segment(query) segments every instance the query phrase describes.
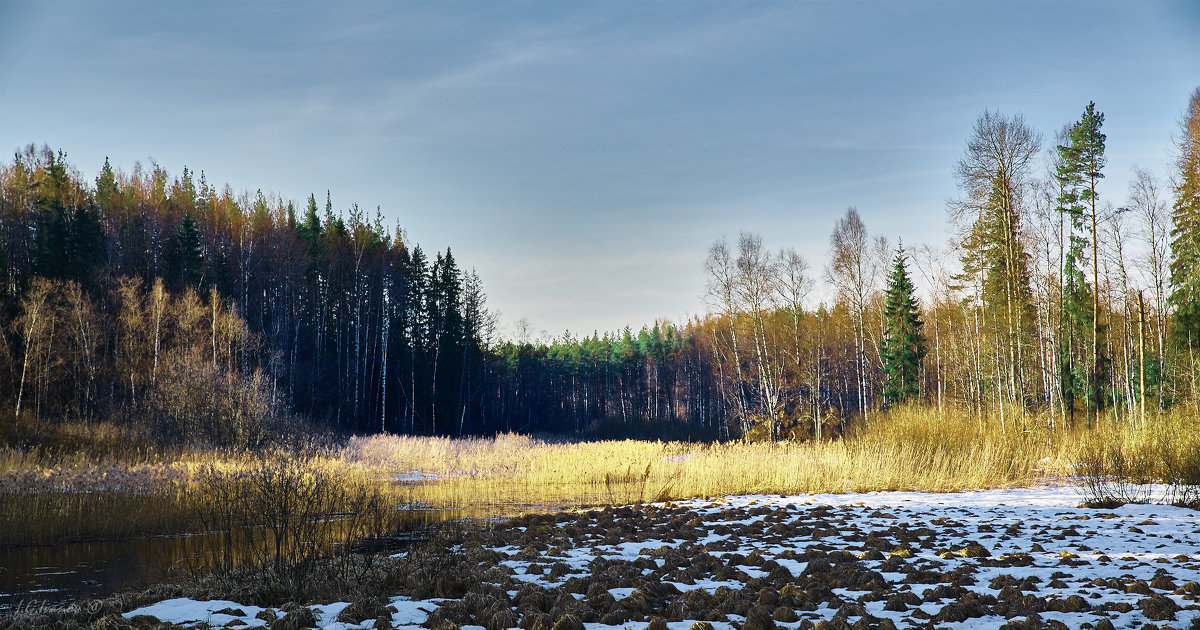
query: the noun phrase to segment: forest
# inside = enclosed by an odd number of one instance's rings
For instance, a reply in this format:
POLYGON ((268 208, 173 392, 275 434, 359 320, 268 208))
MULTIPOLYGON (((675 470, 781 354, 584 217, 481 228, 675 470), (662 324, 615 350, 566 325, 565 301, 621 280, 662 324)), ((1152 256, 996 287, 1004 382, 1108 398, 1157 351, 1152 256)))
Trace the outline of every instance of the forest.
POLYGON ((375 212, 335 206, 331 191, 297 202, 216 186, 187 168, 174 177, 158 165, 123 171, 106 162, 94 180, 78 171, 64 152, 30 145, 0 167, 0 404, 10 411, 3 430, 12 445, 57 425, 105 423, 166 443, 253 445, 310 426, 339 432, 461 436, 514 432, 729 439, 821 439, 847 431, 847 422, 909 404, 959 409, 981 418, 1034 415, 1053 431, 1105 417, 1136 419, 1199 401, 1200 384, 1200 95, 1197 89, 1185 107, 1173 173, 1134 172, 1125 199, 1101 199, 1097 186, 1106 173, 1104 114, 1093 103, 1049 140, 1018 116, 986 111, 975 121, 953 173, 959 194, 946 205, 953 238, 948 244, 900 244, 870 232, 853 206, 832 224, 828 263, 817 270, 793 247, 770 252, 755 233, 715 241, 706 256, 708 313, 685 322, 652 322, 642 328, 534 342, 501 339, 478 273, 460 268, 451 250, 427 252, 375 212), (813 303, 817 280, 836 289, 831 302, 813 303))

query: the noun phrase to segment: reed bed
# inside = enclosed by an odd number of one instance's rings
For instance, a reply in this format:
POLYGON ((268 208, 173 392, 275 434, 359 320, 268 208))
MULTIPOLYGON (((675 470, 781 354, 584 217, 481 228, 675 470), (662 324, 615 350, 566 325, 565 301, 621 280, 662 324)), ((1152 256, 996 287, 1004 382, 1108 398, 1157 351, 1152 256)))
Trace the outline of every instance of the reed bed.
POLYGON ((342 460, 328 450, 301 453, 285 450, 255 452, 196 449, 164 452, 154 455, 144 451, 130 461, 99 461, 85 453, 62 455, 6 449, 0 450, 0 547, 47 545, 89 540, 121 540, 139 536, 188 534, 211 531, 210 508, 222 490, 212 480, 230 478, 260 470, 271 461, 293 461, 300 457, 309 471, 336 481, 343 487, 377 486, 385 499, 398 504, 400 488, 378 482, 378 472, 342 460))
POLYGON ((1177 501, 1200 504, 1200 432, 1195 414, 1182 410, 1143 421, 1103 420, 1091 428, 1064 429, 1043 415, 1008 409, 1004 417, 979 417, 966 411, 914 407, 878 414, 835 441, 697 443, 623 440, 580 442, 506 434, 492 438, 460 439, 382 435, 352 438, 337 445, 269 451, 128 448, 118 457, 79 451, 0 448, 0 547, 206 531, 212 516, 195 507, 215 500, 214 478, 236 478, 262 468, 265 461, 302 457, 310 470, 347 487, 375 486, 389 505, 452 511, 465 516, 503 516, 543 508, 575 507, 744 494, 856 492, 898 490, 943 492, 1028 485, 1069 477, 1095 481, 1098 495, 1125 493, 1140 481, 1155 480, 1173 484, 1177 501))
POLYGON ((1153 420, 1100 423, 1077 441, 1076 467, 1085 502, 1099 506, 1149 502, 1152 498, 1151 483, 1162 483, 1166 489, 1162 499, 1168 503, 1200 509, 1200 415, 1185 410, 1163 415, 1153 420))
POLYGON ((382 471, 385 478, 406 480, 410 500, 429 507, 462 509, 479 513, 516 512, 530 507, 595 505, 754 493, 807 493, 894 490, 952 491, 1024 485, 1071 474, 1075 451, 1073 434, 1049 431, 1046 419, 1027 415, 1001 423, 995 418, 978 419, 961 412, 942 414, 920 408, 898 410, 864 425, 845 439, 824 442, 738 443, 706 444, 633 440, 567 443, 540 440, 518 435, 502 435, 490 440, 456 440, 394 436, 352 438, 341 451, 344 460, 382 471))

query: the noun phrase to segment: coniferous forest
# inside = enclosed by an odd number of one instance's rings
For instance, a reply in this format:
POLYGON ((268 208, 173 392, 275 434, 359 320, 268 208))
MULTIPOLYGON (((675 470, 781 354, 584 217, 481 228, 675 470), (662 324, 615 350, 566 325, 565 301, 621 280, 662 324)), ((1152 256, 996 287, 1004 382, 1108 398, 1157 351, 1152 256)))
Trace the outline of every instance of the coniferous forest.
POLYGON ((771 439, 825 437, 844 431, 848 420, 914 402, 987 416, 1034 411, 1052 428, 1092 422, 1098 417, 1134 418, 1198 400, 1200 369, 1200 89, 1186 106, 1174 173, 1135 172, 1125 198, 1103 198, 1097 184, 1106 176, 1104 113, 1093 103, 1053 138, 1029 127, 1021 116, 985 111, 970 130, 953 173, 959 193, 946 208, 953 238, 949 244, 899 244, 871 232, 853 207, 831 223, 828 262, 813 265, 795 249, 768 250, 754 233, 714 242, 705 259, 709 313, 695 319, 533 343, 500 339, 478 274, 460 267, 452 251, 427 250, 373 212, 334 202, 343 191, 318 192, 300 201, 232 190, 189 170, 102 165, 97 175, 83 174, 64 152, 29 146, 0 167, 0 399, 23 432, 64 422, 109 422, 166 441, 251 444, 305 423, 338 431, 460 436, 512 431, 771 439), (834 288, 834 300, 816 304, 813 287, 820 280, 834 288))

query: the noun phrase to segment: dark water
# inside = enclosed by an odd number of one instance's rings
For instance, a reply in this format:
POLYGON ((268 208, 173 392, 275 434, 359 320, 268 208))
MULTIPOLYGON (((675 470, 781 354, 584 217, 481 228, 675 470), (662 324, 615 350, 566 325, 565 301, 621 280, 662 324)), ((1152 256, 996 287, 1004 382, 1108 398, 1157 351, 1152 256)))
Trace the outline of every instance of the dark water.
MULTIPOLYGON (((200 563, 222 540, 216 533, 186 536, 145 538, 118 542, 79 542, 52 546, 0 549, 0 611, 22 607, 58 604, 81 599, 104 597, 128 588, 144 587, 168 579, 173 571, 185 574, 200 563)), ((414 510, 409 512, 394 542, 400 544, 421 537, 437 524, 462 517, 460 512, 436 510, 414 510)))

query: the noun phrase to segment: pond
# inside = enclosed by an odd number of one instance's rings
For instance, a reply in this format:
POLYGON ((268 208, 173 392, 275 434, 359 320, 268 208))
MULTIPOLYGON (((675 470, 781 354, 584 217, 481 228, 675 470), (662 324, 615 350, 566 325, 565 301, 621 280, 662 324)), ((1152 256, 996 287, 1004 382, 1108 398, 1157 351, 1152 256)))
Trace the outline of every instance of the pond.
MULTIPOLYGON (((173 573, 185 575, 220 545, 222 539, 219 534, 195 534, 186 536, 154 537, 112 542, 81 542, 35 547, 0 549, 0 611, 22 607, 60 604, 81 599, 104 597, 125 589, 143 587, 164 581, 173 573)), ((399 531, 387 542, 399 545, 424 537, 437 524, 463 518, 463 513, 452 510, 407 510, 399 531)))

